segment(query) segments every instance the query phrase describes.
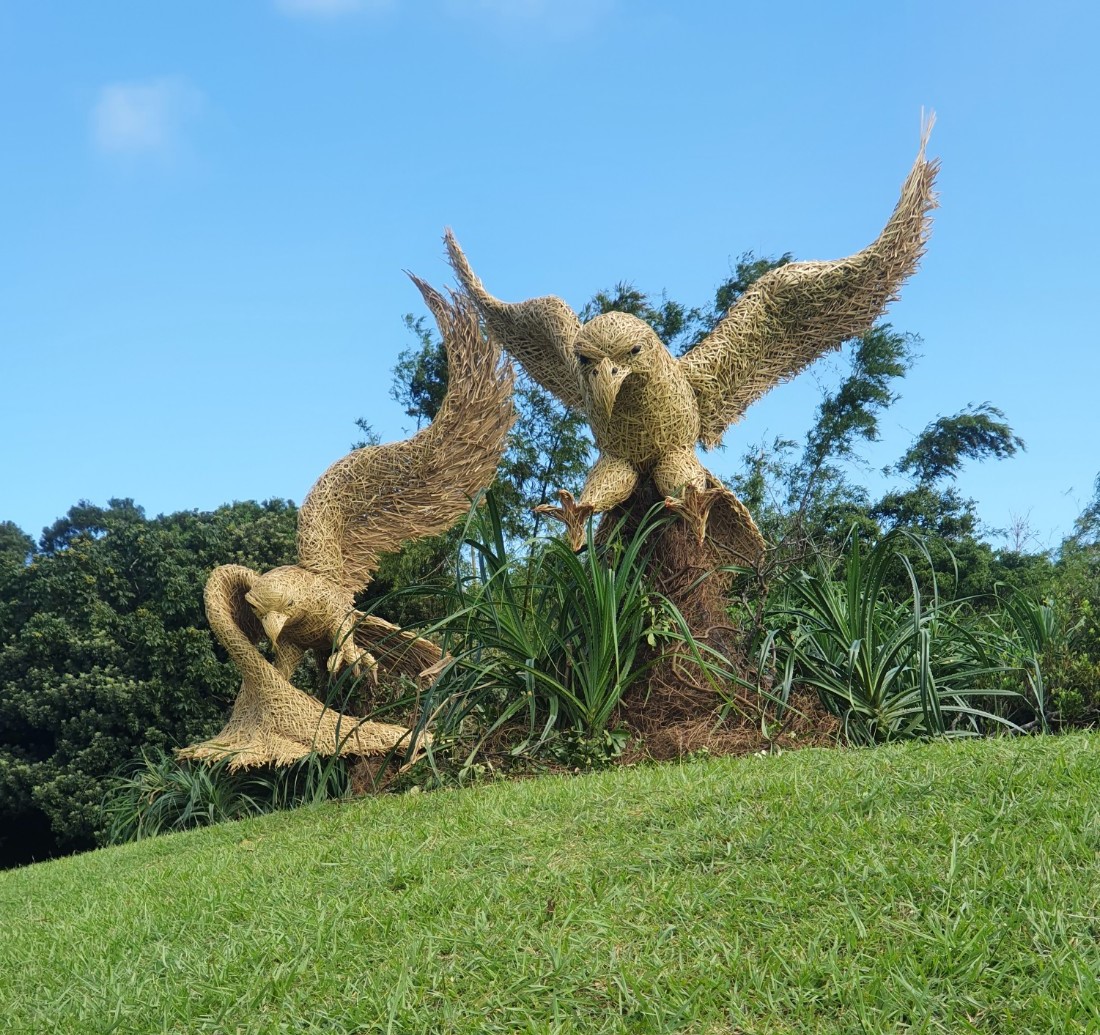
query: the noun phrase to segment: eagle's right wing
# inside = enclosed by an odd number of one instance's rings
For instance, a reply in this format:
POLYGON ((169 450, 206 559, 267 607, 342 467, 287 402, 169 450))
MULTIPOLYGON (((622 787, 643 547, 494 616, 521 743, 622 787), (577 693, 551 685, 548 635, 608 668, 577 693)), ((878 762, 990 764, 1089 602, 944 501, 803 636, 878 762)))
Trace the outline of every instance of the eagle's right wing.
POLYGON ((489 294, 473 270, 451 231, 447 230, 444 238, 451 264, 459 281, 475 305, 489 332, 510 355, 516 359, 533 379, 571 409, 583 409, 579 369, 572 347, 581 326, 578 316, 563 300, 554 296, 543 296, 516 303, 505 303, 489 294))
POLYGON ((702 342, 678 360, 699 401, 702 441, 708 448, 718 443, 728 426, 741 417, 747 407, 772 387, 791 378, 824 353, 869 330, 903 282, 914 271, 923 252, 930 226, 929 214, 935 203, 933 185, 939 163, 925 158, 925 148, 932 120, 924 128, 920 150, 891 218, 873 243, 854 255, 836 261, 791 263, 772 270, 751 286, 702 342))

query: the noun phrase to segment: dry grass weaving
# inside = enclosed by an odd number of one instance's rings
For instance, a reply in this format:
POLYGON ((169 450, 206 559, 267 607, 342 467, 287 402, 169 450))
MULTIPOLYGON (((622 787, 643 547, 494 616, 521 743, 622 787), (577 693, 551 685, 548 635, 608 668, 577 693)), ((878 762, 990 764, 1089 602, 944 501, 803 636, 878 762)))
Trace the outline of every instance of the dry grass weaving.
POLYGON ((492 482, 514 417, 512 372, 495 343, 480 332, 476 310, 462 295, 447 298, 412 276, 439 326, 448 355, 448 391, 433 422, 408 440, 355 450, 328 468, 313 487, 298 513, 298 563, 261 574, 237 565, 220 566, 211 575, 205 588, 205 605, 211 628, 241 673, 243 681, 226 726, 214 738, 180 750, 180 757, 201 760, 230 759, 230 768, 291 763, 311 753, 374 756, 408 744, 410 733, 405 727, 367 721, 334 710, 290 684, 291 677, 307 651, 313 651, 334 675, 345 669, 377 679, 378 670, 415 678, 441 660, 438 646, 354 609, 354 596, 368 584, 382 553, 395 550, 407 541, 444 532, 469 510, 471 498, 492 482), (269 662, 257 647, 265 638, 271 645, 275 663, 269 662))
POLYGON ((729 563, 759 570, 766 546, 747 508, 700 463, 695 446, 713 447, 753 402, 830 350, 868 330, 916 268, 928 238, 938 162, 924 156, 933 119, 923 129, 919 151, 891 217, 876 239, 860 252, 839 260, 789 263, 762 276, 736 302, 703 341, 677 360, 646 322, 626 313, 604 313, 583 324, 566 302, 550 295, 507 304, 488 293, 450 231, 444 236, 451 264, 490 332, 538 383, 588 419, 599 453, 578 499, 563 490, 559 505, 543 509, 564 522, 574 549, 584 544, 586 521, 595 513, 639 519, 654 499, 663 498, 684 520, 664 532, 651 561, 654 580, 682 608, 696 634, 708 638, 723 624, 731 576, 721 573, 699 582, 699 574, 729 563))

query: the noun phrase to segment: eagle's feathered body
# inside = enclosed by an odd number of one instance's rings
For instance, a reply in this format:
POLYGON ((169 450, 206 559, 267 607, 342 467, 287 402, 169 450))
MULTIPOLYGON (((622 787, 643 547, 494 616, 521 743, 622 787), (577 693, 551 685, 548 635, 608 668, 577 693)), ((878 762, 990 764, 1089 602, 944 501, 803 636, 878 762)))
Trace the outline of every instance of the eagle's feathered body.
MULTIPOLYGON (((643 473, 648 473, 659 458, 672 450, 693 447, 699 436, 698 407, 694 391, 676 362, 666 348, 653 348, 654 365, 657 369, 634 372, 624 380, 617 394, 611 414, 607 417, 596 407, 586 408, 595 442, 600 451, 629 460, 643 473), (657 420, 647 419, 653 413, 664 414, 667 419, 657 420)), ((635 330, 640 333, 647 325, 633 317, 626 319, 641 325, 635 330)))
POLYGON ((832 262, 793 262, 766 273, 743 294, 701 343, 676 360, 645 321, 624 313, 603 313, 584 324, 561 298, 545 296, 518 303, 504 303, 487 292, 449 230, 445 238, 453 268, 490 331, 537 382, 587 418, 600 454, 577 501, 562 491, 562 506, 544 508, 565 520, 575 547, 584 541, 584 523, 591 514, 609 510, 629 499, 641 477, 651 478, 659 492, 690 521, 702 542, 710 509, 718 504, 727 512, 721 524, 726 542, 719 544, 743 563, 757 564, 763 552, 763 540, 743 505, 699 462, 694 446, 714 447, 750 404, 775 385, 791 378, 822 354, 867 331, 915 268, 928 236, 937 163, 924 157, 931 119, 924 131, 919 152, 891 218, 873 243, 853 256, 832 262))
POLYGON ((243 682, 228 724, 215 738, 182 750, 183 757, 210 759, 231 757, 231 766, 290 763, 311 751, 327 754, 370 754, 388 751, 410 735, 403 727, 366 722, 329 709, 288 682, 306 651, 313 651, 333 674, 345 668, 374 673, 378 667, 413 678, 440 661, 440 648, 377 617, 364 615, 354 608, 355 594, 367 585, 382 553, 398 549, 406 541, 443 532, 468 511, 471 499, 492 481, 514 416, 512 371, 501 359, 499 347, 480 333, 476 314, 461 296, 449 301, 414 277, 440 328, 448 354, 449 388, 434 421, 408 440, 356 449, 323 472, 300 508, 297 539, 299 562, 260 574, 233 564, 214 569, 204 597, 211 627, 242 674, 243 682), (256 647, 264 637, 272 644, 275 662, 270 664, 256 647))

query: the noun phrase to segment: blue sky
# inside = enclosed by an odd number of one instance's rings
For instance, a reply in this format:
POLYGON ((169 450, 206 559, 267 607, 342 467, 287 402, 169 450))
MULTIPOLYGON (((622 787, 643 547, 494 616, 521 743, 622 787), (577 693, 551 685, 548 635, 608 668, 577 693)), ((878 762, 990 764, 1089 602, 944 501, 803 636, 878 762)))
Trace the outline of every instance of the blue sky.
MULTIPOLYGON (((1100 6, 1090 3, 943 2, 746 4, 684 0, 235 0, 51 2, 0 1, 0 515, 35 535, 81 498, 132 497, 150 513, 211 508, 233 499, 302 498, 321 471, 347 449, 363 416, 388 440, 410 429, 389 391, 407 312, 425 311, 402 269, 447 283, 440 233, 451 225, 490 290, 508 300, 555 292, 576 306, 621 279, 692 305, 706 302, 741 252, 830 260, 864 247, 887 219, 917 147, 922 106, 938 113, 930 151, 942 158, 941 201, 927 258, 888 315, 895 327, 922 336, 921 356, 869 457, 876 468, 894 460, 931 419, 986 400, 1000 407, 1030 448, 1022 457, 967 469, 959 484, 992 528, 1028 519, 1039 546, 1055 546, 1089 498, 1100 466, 1100 362, 1095 321, 1100 89, 1095 68, 1100 6)), ((842 364, 827 359, 755 406, 708 465, 728 475, 745 449, 776 434, 799 439, 810 423, 821 387, 835 382, 842 364)))

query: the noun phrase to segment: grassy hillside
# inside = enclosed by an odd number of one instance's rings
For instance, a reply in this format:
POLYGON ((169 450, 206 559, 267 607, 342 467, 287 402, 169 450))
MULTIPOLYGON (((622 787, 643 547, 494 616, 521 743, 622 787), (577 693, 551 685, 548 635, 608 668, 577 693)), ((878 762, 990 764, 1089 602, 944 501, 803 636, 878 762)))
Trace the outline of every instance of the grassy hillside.
POLYGON ((713 760, 322 807, 150 841, 0 874, 0 1029, 28 1033, 492 1032, 1095 1032, 1100 1025, 1100 736, 1071 736, 713 760))

